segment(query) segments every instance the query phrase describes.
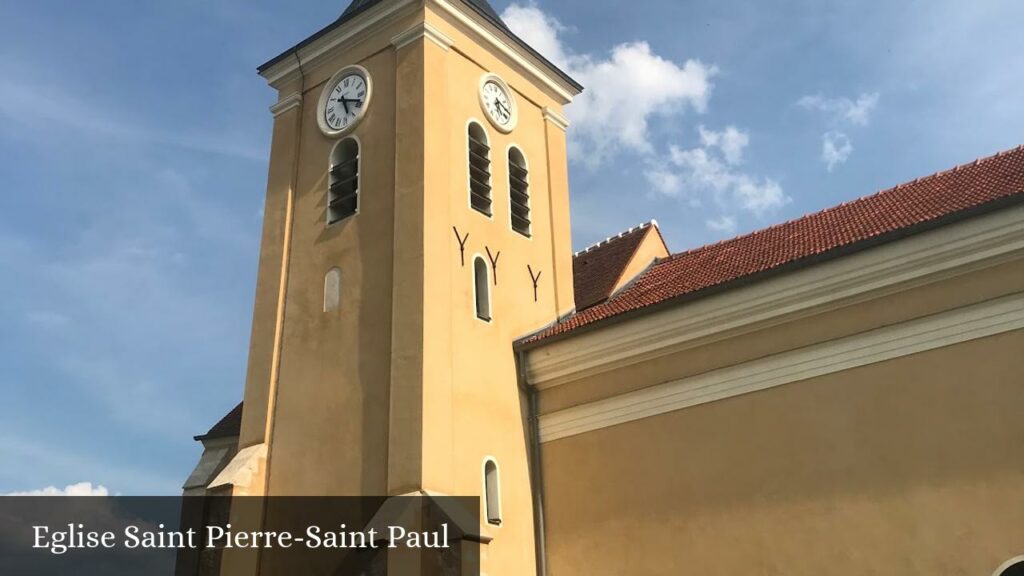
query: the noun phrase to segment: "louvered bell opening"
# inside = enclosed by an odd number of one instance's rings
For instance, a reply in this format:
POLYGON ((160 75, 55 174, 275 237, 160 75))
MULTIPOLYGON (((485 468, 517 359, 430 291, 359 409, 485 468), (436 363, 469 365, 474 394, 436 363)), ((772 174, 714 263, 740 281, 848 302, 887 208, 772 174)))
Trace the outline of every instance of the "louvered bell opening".
POLYGON ((470 134, 469 139, 470 196, 471 206, 476 210, 488 216, 492 216, 492 208, 490 160, 490 150, 489 146, 470 134))
POLYGON ((531 236, 531 227, 529 198, 528 171, 520 166, 510 162, 510 182, 511 214, 512 226, 515 231, 526 236, 531 236))
POLYGON ((328 197, 328 223, 334 223, 354 215, 358 207, 358 188, 359 182, 358 165, 359 157, 358 156, 331 166, 331 180, 328 197))

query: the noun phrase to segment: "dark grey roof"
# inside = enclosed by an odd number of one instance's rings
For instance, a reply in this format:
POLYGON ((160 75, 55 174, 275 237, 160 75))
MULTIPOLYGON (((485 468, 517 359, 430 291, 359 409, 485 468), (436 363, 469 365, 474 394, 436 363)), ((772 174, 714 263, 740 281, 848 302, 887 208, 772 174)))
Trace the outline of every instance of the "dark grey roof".
MULTIPOLYGON (((487 0, 463 0, 461 1, 500 29, 526 51, 546 64, 555 71, 566 81, 579 90, 584 89, 581 85, 535 50, 510 30, 487 0)), ((337 20, 300 43, 260 66, 257 71, 261 73, 332 30, 351 20, 364 11, 381 2, 383 0, 354 0, 337 20)))
POLYGON ((489 19, 498 23, 503 27, 506 27, 498 14, 493 8, 487 0, 465 0, 469 5, 489 18, 489 19))
POLYGON ((212 427, 206 434, 194 437, 194 439, 198 441, 232 437, 236 437, 240 435, 240 431, 243 411, 243 403, 240 403, 212 427))
MULTIPOLYGON (((349 17, 359 13, 363 10, 380 2, 382 0, 354 0, 342 14, 340 18, 342 21, 349 17)), ((484 14, 490 19, 500 22, 500 17, 487 0, 465 0, 465 2, 484 14)))

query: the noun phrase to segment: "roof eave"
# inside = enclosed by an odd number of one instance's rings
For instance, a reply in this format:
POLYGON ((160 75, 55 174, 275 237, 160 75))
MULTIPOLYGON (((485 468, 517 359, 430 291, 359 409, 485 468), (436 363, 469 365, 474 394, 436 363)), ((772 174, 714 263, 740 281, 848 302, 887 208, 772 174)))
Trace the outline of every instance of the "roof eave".
POLYGON ((500 19, 496 20, 494 17, 470 2, 462 2, 468 7, 504 34, 514 41, 517 46, 523 49, 530 55, 551 71, 555 73, 576 92, 577 95, 583 92, 584 86, 577 81, 566 72, 550 61, 508 28, 500 19))
POLYGON ((535 335, 553 327, 549 325, 513 343, 514 351, 525 352, 576 336, 688 303, 784 274, 796 271, 959 222, 1014 206, 1024 204, 1024 189, 1018 193, 912 225, 831 249, 827 251, 791 261, 776 267, 730 280, 717 285, 672 297, 656 303, 597 320, 565 332, 534 340, 535 335))
MULTIPOLYGON (((494 27, 497 31, 511 39, 516 46, 525 51, 528 55, 557 76, 575 96, 583 92, 584 87, 567 73, 547 59, 514 33, 502 22, 469 2, 458 0, 463 5, 468 7, 474 13, 494 27)), ((367 5, 349 14, 343 16, 277 56, 257 67, 257 73, 266 78, 266 72, 286 59, 296 54, 304 48, 326 35, 342 26, 351 22, 360 15, 376 5, 367 5)))
MULTIPOLYGON (((302 41, 263 64, 257 67, 257 73, 262 76, 272 67, 298 52, 298 51, 347 22, 348 19, 343 20, 339 19, 316 32, 302 41)), ((362 13, 362 9, 354 14, 362 13)))

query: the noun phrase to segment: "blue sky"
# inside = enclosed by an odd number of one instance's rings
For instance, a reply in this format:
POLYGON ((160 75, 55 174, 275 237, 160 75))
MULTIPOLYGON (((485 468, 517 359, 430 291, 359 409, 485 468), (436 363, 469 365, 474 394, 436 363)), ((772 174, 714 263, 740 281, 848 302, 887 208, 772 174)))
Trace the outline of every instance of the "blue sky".
MULTIPOLYGON (((122 494, 174 494, 200 453, 191 436, 204 431, 240 398, 244 379, 268 150, 273 92, 255 73, 255 67, 330 21, 345 8, 345 1, 191 0, 153 3, 0 0, 0 355, 0 493, 91 483, 122 494)), ((1024 143, 1024 59, 1019 57, 1019 23, 1024 20, 1024 4, 1017 1, 685 1, 549 0, 532 4, 494 3, 511 25, 589 86, 585 98, 571 108, 574 241, 578 249, 654 216, 677 251, 788 219, 1024 143)))

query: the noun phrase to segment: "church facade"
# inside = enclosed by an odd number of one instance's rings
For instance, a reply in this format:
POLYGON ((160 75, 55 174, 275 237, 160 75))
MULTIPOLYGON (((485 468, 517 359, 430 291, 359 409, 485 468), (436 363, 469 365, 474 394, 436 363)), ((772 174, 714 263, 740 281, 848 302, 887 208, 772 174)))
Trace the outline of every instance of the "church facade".
MULTIPOLYGON (((484 0, 356 0, 338 20, 259 69, 277 94, 245 401, 202 437, 204 455, 185 485, 186 495, 468 495, 481 497, 481 566, 485 574, 917 574, 992 574, 1002 562, 1024 553, 1024 417, 1024 147, 1012 150, 777 226, 688 252, 671 254, 653 220, 573 255, 570 229, 565 107, 584 88, 515 36, 484 0)), ((252 558, 225 556, 224 574, 257 574, 252 558)))

